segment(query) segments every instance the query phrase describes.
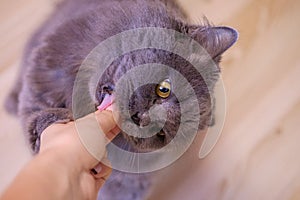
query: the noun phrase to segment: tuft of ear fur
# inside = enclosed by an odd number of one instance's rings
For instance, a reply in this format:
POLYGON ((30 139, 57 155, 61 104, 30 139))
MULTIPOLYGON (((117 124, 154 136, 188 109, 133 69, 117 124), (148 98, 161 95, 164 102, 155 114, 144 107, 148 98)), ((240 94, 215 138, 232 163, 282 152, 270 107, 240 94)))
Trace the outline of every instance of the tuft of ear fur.
POLYGON ((238 32, 232 28, 228 27, 224 27, 200 26, 201 27, 191 26, 189 32, 191 37, 202 45, 206 50, 212 57, 214 59, 218 58, 220 56, 236 42, 238 38, 238 32))

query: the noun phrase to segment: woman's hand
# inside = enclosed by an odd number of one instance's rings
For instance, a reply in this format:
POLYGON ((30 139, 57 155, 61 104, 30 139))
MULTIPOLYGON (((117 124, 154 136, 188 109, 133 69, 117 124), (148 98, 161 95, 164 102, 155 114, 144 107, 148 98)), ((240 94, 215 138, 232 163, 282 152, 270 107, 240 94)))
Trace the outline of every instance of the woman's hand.
MULTIPOLYGON (((85 199, 96 199, 98 192, 111 173, 111 168, 97 161, 85 148, 81 142, 75 126, 75 122, 71 122, 66 124, 53 124, 44 131, 41 137, 41 145, 40 152, 20 173, 4 195, 3 199, 85 199)), ((97 111, 95 115, 103 131, 110 140, 120 132, 113 118, 111 111, 97 111)))

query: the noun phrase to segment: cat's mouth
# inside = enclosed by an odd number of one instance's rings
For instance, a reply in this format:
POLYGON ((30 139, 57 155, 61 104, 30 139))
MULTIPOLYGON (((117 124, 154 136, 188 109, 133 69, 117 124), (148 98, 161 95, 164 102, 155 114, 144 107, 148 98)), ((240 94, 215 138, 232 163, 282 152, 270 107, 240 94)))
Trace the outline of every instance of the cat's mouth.
POLYGON ((100 104, 100 105, 96 108, 101 111, 105 110, 111 106, 113 104, 114 100, 114 96, 109 94, 105 94, 100 104))
MULTIPOLYGON (((122 131, 121 132, 129 142, 140 150, 143 150, 141 151, 145 152, 151 151, 155 149, 161 148, 167 144, 169 143, 166 132, 162 129, 155 134, 155 132, 151 137, 145 138, 143 138, 135 137, 122 131), (152 149, 153 148, 149 148, 149 145, 145 145, 145 143, 153 143, 154 141, 156 147, 152 149)), ((98 108, 97 109, 101 111, 106 110, 111 110, 111 107, 114 102, 114 95, 112 94, 107 94, 103 95, 100 101, 100 105, 96 107, 98 108)), ((134 124, 134 122, 130 122, 133 124, 134 124)))
POLYGON ((166 136, 166 134, 164 130, 162 130, 157 133, 158 134, 151 136, 153 137, 146 138, 142 138, 131 136, 127 134, 122 132, 122 133, 125 138, 132 146, 134 150, 134 152, 137 151, 140 153, 146 153, 154 151, 162 148, 168 144, 169 144, 169 142, 166 136))

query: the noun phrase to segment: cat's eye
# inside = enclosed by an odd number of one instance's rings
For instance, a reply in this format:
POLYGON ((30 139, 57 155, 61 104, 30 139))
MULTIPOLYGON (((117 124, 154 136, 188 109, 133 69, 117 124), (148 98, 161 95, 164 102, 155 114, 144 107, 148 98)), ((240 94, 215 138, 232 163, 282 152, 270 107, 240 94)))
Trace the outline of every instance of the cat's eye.
POLYGON ((169 80, 168 79, 164 81, 163 81, 157 85, 156 89, 156 93, 159 97, 164 98, 166 98, 170 96, 171 90, 171 85, 169 80))

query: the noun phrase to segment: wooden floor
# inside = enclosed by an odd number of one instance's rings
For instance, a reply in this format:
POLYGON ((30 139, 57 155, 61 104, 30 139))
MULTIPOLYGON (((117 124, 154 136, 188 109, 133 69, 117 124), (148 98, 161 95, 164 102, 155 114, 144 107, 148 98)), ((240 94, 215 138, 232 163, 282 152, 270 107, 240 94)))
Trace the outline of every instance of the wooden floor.
MULTIPOLYGON (((180 199, 211 200, 215 199, 234 200, 246 199, 279 200, 300 200, 300 53, 300 0, 226 0, 180 0, 182 4, 191 15, 191 19, 195 22, 199 22, 204 15, 216 25, 228 25, 237 29, 240 34, 239 42, 224 56, 222 67, 227 99, 227 116, 221 138, 209 156, 202 160, 198 159, 199 145, 193 145, 187 154, 172 166, 161 171, 161 183, 156 186, 154 194, 150 199, 180 199)), ((54 1, 46 0, 0 0, 0 83, 1 87, 0 100, 1 105, 14 80, 24 43, 32 32, 53 8, 54 1)), ((6 114, 1 106, 0 111, 0 193, 30 156, 16 119, 6 114)))

